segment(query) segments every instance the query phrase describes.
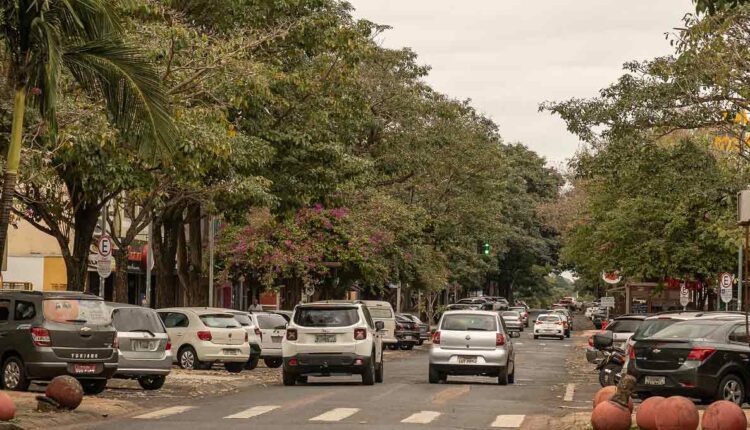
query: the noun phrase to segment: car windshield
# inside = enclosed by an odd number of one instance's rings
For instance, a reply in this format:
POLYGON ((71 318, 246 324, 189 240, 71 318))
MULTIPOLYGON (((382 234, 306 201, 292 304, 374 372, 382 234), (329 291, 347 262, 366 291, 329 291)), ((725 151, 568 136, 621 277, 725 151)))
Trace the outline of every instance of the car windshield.
POLYGON ((43 313, 46 320, 60 323, 75 324, 73 323, 96 325, 107 325, 112 323, 111 314, 104 302, 100 300, 82 299, 48 299, 43 301, 43 313))
POLYGON ((354 325, 359 322, 359 315, 356 308, 352 307, 342 308, 317 308, 303 307, 298 309, 294 314, 294 323, 300 326, 311 327, 345 327, 354 325))
POLYGON ((238 322, 239 322, 241 326, 245 327, 249 327, 253 326, 253 323, 251 319, 248 315, 242 314, 233 314, 234 319, 238 322))
POLYGON ((697 324, 694 322, 686 321, 684 322, 676 323, 661 330, 648 337, 648 339, 702 339, 709 336, 725 323, 720 322, 716 323, 707 323, 697 324))
POLYGON ((560 317, 551 315, 543 315, 541 316, 536 320, 542 323, 555 323, 560 321, 560 317))
POLYGON ((667 327, 668 327, 680 321, 679 320, 671 319, 656 319, 652 320, 647 320, 642 323, 635 332, 633 336, 633 340, 642 340, 647 338, 662 330, 667 327))
POLYGON ((456 314, 445 315, 441 326, 441 330, 450 331, 497 331, 497 327, 496 318, 488 315, 456 314))
POLYGON ((279 315, 275 314, 260 314, 256 317, 258 321, 259 328, 264 329, 285 329, 287 324, 286 319, 279 315))
POLYGON ((387 307, 383 306, 375 307, 371 307, 367 306, 372 318, 376 318, 384 319, 393 317, 393 313, 391 309, 387 307))
POLYGON ((147 332, 152 334, 159 333, 165 333, 164 327, 157 313, 153 310, 142 308, 119 308, 113 310, 112 318, 115 329, 119 332, 147 332))
POLYGON ((205 315, 200 315, 199 317, 206 327, 213 328, 236 328, 241 327, 240 323, 235 319, 233 315, 227 314, 207 314, 205 315))
POLYGON ((505 311, 500 314, 504 317, 513 318, 518 318, 520 317, 520 313, 515 311, 505 311))

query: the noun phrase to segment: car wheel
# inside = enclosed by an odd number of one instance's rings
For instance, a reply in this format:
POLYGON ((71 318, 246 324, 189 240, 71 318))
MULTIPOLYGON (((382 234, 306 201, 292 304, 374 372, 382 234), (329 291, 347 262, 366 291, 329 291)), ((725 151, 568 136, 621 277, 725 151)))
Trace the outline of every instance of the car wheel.
POLYGON ((378 383, 383 383, 384 381, 384 361, 381 355, 381 359, 380 363, 377 367, 375 375, 375 382, 378 383))
POLYGON ((424 340, 422 339, 421 338, 418 342, 418 346, 422 346, 424 344, 424 340))
POLYGON ((511 362, 512 366, 511 369, 512 369, 510 374, 508 376, 508 383, 510 384, 514 384, 515 382, 515 365, 514 361, 511 362))
POLYGON ((82 386, 84 393, 88 395, 97 395, 102 393, 106 388, 107 380, 82 380, 78 382, 80 382, 82 386))
POLYGON ((745 388, 741 379, 734 375, 728 375, 723 378, 718 387, 716 398, 716 400, 725 400, 730 401, 740 406, 743 405, 745 398, 745 388))
POLYGON ((429 367, 429 383, 431 384, 435 384, 439 383, 442 379, 441 380, 440 374, 436 369, 435 370, 431 364, 429 367))
POLYGON ((565 336, 566 338, 570 338, 571 335, 570 331, 567 331, 565 334, 565 336))
POLYGON ((538 340, 539 338, 539 336, 538 335, 534 335, 533 338, 534 340, 538 340))
POLYGON ((271 368, 279 368, 283 364, 283 360, 280 358, 265 358, 264 361, 266 367, 271 368))
POLYGON ((498 384, 501 385, 507 385, 509 382, 508 368, 506 367, 505 367, 499 372, 498 377, 498 384))
POLYGON ((399 347, 403 350, 413 350, 414 346, 414 344, 403 344, 399 347))
POLYGON ((3 365, 2 380, 2 385, 4 389, 14 391, 27 391, 30 384, 30 382, 27 378, 24 365, 22 361, 19 357, 12 356, 7 359, 3 365))
POLYGON ((398 344, 388 344, 388 346, 387 346, 389 350, 396 350, 398 348, 398 344))
POLYGON ((259 357, 251 357, 245 365, 245 369, 248 370, 254 370, 257 366, 259 362, 259 357))
POLYGON ((614 375, 619 372, 622 368, 621 366, 613 363, 610 363, 601 368, 599 374, 599 382, 602 387, 612 386, 615 385, 614 380, 614 375))
POLYGON ((283 385, 286 386, 294 386, 296 383, 298 376, 295 375, 288 372, 284 371, 282 375, 283 375, 283 385))
POLYGON ((229 363, 224 363, 224 367, 227 372, 232 373, 239 373, 243 371, 247 363, 243 362, 227 362, 229 363))
POLYGON ((198 359, 195 351, 191 346, 186 346, 181 349, 178 355, 178 360, 179 366, 183 369, 187 370, 191 370, 198 369, 201 364, 198 359))
POLYGON ((166 376, 145 376, 138 378, 138 382, 141 387, 145 390, 157 390, 161 388, 164 384, 166 380, 166 376))
POLYGON ((375 381, 375 357, 373 356, 369 359, 369 363, 366 368, 362 376, 362 381, 363 385, 374 385, 375 381))

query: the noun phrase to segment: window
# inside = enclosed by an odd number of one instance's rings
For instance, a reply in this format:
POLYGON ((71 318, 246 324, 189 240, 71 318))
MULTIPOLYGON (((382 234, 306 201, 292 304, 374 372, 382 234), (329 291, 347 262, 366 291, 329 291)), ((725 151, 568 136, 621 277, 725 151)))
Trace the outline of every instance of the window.
POLYGON ((611 331, 615 333, 634 333, 644 321, 640 320, 636 320, 624 319, 614 321, 611 325, 607 327, 606 331, 611 331))
POLYGON ((683 322, 674 324, 658 332, 649 338, 652 339, 698 339, 707 338, 719 328, 725 322, 698 323, 690 321, 683 322))
POLYGON ((231 315, 227 314, 210 314, 206 315, 200 315, 199 317, 206 327, 211 328, 236 328, 241 327, 240 323, 231 315))
POLYGON ((157 314, 152 310, 141 308, 120 308, 113 311, 113 322, 117 331, 122 332, 136 332, 159 333, 165 333, 164 327, 157 314))
POLYGON ((10 316, 10 300, 0 300, 0 323, 4 323, 8 321, 10 316))
POLYGON ((375 328, 375 325, 370 313, 367 307, 363 305, 362 309, 367 325, 371 328, 375 328))
POLYGON ((159 314, 162 319, 166 328, 179 328, 188 327, 189 321, 186 315, 179 313, 161 313, 159 314))
POLYGON ((261 329, 285 329, 287 325, 287 321, 282 316, 275 314, 266 314, 268 315, 261 314, 257 314, 258 323, 261 329))
POLYGON ((451 331, 497 331, 497 318, 489 315, 457 314, 453 314, 444 316, 440 330, 451 331))
POLYGON ((376 319, 386 319, 393 318, 393 314, 392 310, 388 307, 382 306, 384 307, 368 307, 369 310, 372 317, 376 319))
POLYGON ((671 319, 658 319, 654 320, 647 320, 642 323, 636 331, 633 336, 633 340, 641 340, 645 339, 666 328, 680 321, 679 320, 671 319))
POLYGON ((244 314, 233 314, 234 318, 239 322, 242 327, 251 327, 254 325, 252 320, 248 315, 244 314))
POLYGON ((76 324, 103 325, 107 325, 111 324, 111 312, 102 300, 82 299, 49 299, 43 300, 43 313, 46 320, 59 323, 76 324))
POLYGON ((543 315, 537 318, 537 320, 542 323, 557 323, 561 321, 561 319, 559 316, 549 315, 543 315))
POLYGON ((22 321, 29 320, 33 319, 36 315, 35 307, 33 303, 25 301, 18 300, 15 302, 15 306, 14 321, 22 321))
POLYGON ((748 336, 745 326, 737 326, 732 332, 729 336, 729 341, 734 342, 742 343, 747 345, 750 339, 748 336))
POLYGON ((356 307, 336 308, 325 308, 303 307, 297 309, 294 315, 294 320, 297 325, 308 327, 344 327, 351 326, 359 322, 359 316, 356 307))

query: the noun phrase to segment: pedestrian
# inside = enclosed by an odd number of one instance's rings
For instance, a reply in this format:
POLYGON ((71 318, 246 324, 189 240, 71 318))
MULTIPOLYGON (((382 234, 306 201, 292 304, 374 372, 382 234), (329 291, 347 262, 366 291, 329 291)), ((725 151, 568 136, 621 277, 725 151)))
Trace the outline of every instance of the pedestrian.
POLYGON ((262 311, 263 309, 262 305, 260 305, 258 299, 256 298, 254 299, 253 300, 253 304, 249 307, 248 311, 262 311))

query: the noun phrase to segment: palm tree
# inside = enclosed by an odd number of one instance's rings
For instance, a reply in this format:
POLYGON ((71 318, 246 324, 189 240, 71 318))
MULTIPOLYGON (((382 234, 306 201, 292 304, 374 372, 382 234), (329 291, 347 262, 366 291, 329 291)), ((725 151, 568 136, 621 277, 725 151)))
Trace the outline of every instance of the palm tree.
POLYGON ((175 132, 168 106, 168 99, 155 70, 139 50, 125 43, 114 7, 115 0, 4 0, 0 10, 0 37, 7 62, 7 83, 14 95, 12 125, 0 202, 0 257, 4 253, 10 214, 20 161, 23 141, 24 117, 29 93, 32 105, 38 108, 46 123, 48 139, 57 139, 56 106, 58 87, 63 71, 67 71, 77 84, 92 97, 103 102, 111 121, 122 133, 125 138, 133 141, 147 155, 162 156, 170 151, 175 132))

